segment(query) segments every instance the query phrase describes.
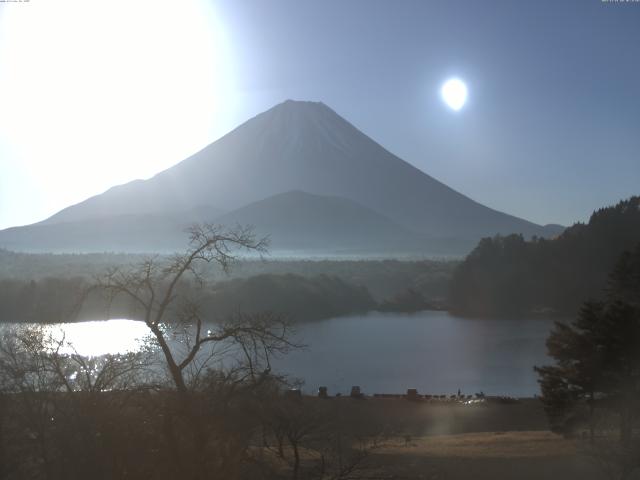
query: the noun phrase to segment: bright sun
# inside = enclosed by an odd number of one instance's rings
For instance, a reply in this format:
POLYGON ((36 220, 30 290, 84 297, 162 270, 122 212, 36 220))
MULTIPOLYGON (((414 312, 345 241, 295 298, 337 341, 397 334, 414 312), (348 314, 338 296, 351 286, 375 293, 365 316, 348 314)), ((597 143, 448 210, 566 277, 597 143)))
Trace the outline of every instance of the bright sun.
POLYGON ((11 150, 15 165, 3 166, 3 170, 34 179, 39 193, 50 194, 59 200, 60 205, 50 206, 54 211, 114 185, 138 178, 145 178, 179 161, 211 142, 220 133, 218 125, 232 108, 233 67, 224 32, 208 0, 138 0, 131 2, 80 0, 50 1, 7 4, 0 11, 0 153, 11 150))
POLYGON ((441 94, 444 101, 450 108, 456 111, 460 110, 466 102, 468 94, 467 86, 463 81, 457 78, 453 78, 446 81, 441 88, 441 94))

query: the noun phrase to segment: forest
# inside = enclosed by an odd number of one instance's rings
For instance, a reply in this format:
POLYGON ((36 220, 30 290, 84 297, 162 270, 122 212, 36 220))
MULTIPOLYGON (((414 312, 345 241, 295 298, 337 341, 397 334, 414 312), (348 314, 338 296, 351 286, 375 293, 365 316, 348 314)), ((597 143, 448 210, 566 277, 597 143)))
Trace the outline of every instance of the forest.
MULTIPOLYGON (((449 279, 457 262, 449 261, 352 260, 348 261, 320 260, 279 260, 239 259, 227 273, 213 265, 204 265, 202 273, 211 287, 203 294, 202 307, 213 317, 223 318, 239 311, 251 312, 268 310, 288 315, 293 321, 309 321, 378 309, 389 311, 418 311, 434 305, 440 308, 445 305, 449 279)), ((126 268, 149 257, 142 255, 109 253, 93 254, 29 254, 0 250, 0 322, 58 323, 68 321, 126 317, 129 313, 126 306, 111 305, 108 312, 104 301, 94 291, 88 300, 83 298, 84 292, 99 274, 111 268, 126 268), (81 299, 83 308, 79 308, 81 299)), ((169 256, 153 257, 162 262, 168 261, 169 256)), ((182 288, 190 288, 186 283, 182 288)))
POLYGON ((632 250, 640 240, 640 197, 635 196, 622 201, 613 206, 599 209, 593 213, 586 224, 576 223, 554 239, 533 238, 527 241, 522 235, 497 236, 483 239, 461 264, 457 266, 451 280, 449 301, 451 310, 458 314, 477 316, 501 316, 529 314, 547 314, 574 315, 584 300, 598 298, 607 281, 608 276, 620 255, 625 251, 632 250))

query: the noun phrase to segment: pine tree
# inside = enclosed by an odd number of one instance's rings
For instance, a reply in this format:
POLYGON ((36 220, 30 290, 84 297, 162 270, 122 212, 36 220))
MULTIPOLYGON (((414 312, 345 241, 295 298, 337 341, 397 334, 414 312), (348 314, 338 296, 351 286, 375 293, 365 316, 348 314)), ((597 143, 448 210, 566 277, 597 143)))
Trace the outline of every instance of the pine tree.
POLYGON ((536 367, 542 392, 542 399, 553 429, 563 432, 575 420, 588 420, 592 440, 594 433, 594 413, 597 407, 618 414, 620 439, 625 446, 632 441, 633 424, 638 414, 638 400, 640 392, 640 244, 633 253, 624 253, 611 274, 604 300, 597 302, 585 302, 577 318, 569 325, 557 322, 547 341, 549 355, 557 362, 552 366, 536 367))

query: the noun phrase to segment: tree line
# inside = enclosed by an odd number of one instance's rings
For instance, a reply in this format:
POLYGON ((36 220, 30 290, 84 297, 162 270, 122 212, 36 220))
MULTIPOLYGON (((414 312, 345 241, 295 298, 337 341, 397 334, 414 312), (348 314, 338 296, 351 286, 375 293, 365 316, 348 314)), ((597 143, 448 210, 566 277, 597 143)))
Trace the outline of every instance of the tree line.
MULTIPOLYGON (((444 308, 444 301, 432 301, 419 290, 410 287, 385 300, 377 302, 366 287, 348 282, 337 276, 322 274, 312 276, 288 273, 271 273, 208 283, 208 288, 204 291, 190 279, 182 279, 176 287, 184 294, 190 291, 198 293, 201 310, 213 319, 227 317, 237 312, 252 313, 269 311, 287 315, 293 322, 311 321, 377 310, 392 312, 413 312, 422 310, 444 308)), ((142 320, 137 312, 121 299, 108 303, 104 292, 87 277, 46 277, 35 280, 0 279, 0 322, 17 323, 61 323, 79 320, 101 320, 109 318, 126 318, 142 320)), ((158 261, 160 265, 167 262, 163 259, 158 261)))
MULTIPOLYGON (((350 314, 361 313, 374 309, 377 305, 365 288, 352 285, 336 277, 321 275, 314 277, 304 277, 292 274, 278 275, 269 274, 223 282, 216 282, 203 291, 191 280, 183 279, 177 287, 182 293, 197 292, 201 310, 212 319, 222 319, 239 312, 250 313, 269 311, 285 314, 293 321, 310 321, 350 314)), ((104 291, 87 279, 77 278, 45 278, 36 281, 0 280, 0 322, 19 323, 61 323, 82 320, 102 320, 110 318, 127 318, 141 320, 140 314, 122 299, 109 303, 104 291)))
POLYGON ((452 311, 460 314, 485 316, 536 313, 574 314, 585 299, 598 297, 607 280, 608 274, 623 251, 632 249, 640 240, 640 197, 632 197, 615 205, 595 211, 587 224, 578 223, 567 229, 556 239, 534 238, 526 241, 521 235, 498 236, 482 239, 476 247, 455 270, 451 281, 449 298, 452 311))
MULTIPOLYGON (((286 259, 278 258, 274 259, 267 257, 260 259, 243 257, 238 259, 232 271, 224 272, 216 265, 203 266, 202 274, 209 282, 221 282, 264 275, 281 275, 292 274, 300 277, 313 278, 323 275, 337 278, 349 284, 365 287, 377 302, 388 300, 410 289, 418 292, 428 300, 444 300, 448 293, 449 280, 455 267, 459 262, 451 260, 396 260, 392 259, 376 260, 372 259, 350 260, 286 259)), ((14 252, 0 249, 0 281, 7 280, 26 282, 48 279, 68 279, 79 278, 90 280, 108 268, 123 267, 142 261, 150 255, 106 253, 76 254, 40 254, 14 252)), ((154 257, 165 261, 170 257, 163 255, 154 257)))

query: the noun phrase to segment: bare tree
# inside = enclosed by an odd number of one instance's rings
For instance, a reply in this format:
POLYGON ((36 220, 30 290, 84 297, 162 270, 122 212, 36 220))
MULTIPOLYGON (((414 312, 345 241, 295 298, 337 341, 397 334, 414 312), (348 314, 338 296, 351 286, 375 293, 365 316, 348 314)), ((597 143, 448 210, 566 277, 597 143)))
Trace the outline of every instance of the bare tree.
MULTIPOLYGON (((262 253, 266 251, 267 238, 255 238, 252 229, 240 227, 229 229, 217 225, 205 224, 189 228, 190 245, 185 253, 174 255, 166 265, 156 257, 148 259, 130 269, 114 268, 99 278, 96 286, 107 292, 110 303, 121 297, 128 299, 145 322, 162 353, 172 381, 177 391, 183 394, 189 390, 188 372, 195 367, 198 372, 205 368, 201 361, 197 366, 199 356, 206 346, 222 349, 231 344, 241 347, 249 360, 257 355, 268 363, 269 356, 277 352, 284 352, 293 345, 288 339, 289 333, 288 323, 278 316, 266 314, 256 315, 238 315, 218 323, 207 322, 210 328, 206 329, 201 306, 193 294, 207 286, 201 268, 204 264, 215 263, 227 273, 237 258, 237 252, 244 250, 262 253), (176 342, 171 340, 180 337, 176 342)), ((254 373, 254 365, 249 369, 254 373)))
POLYGON ((83 297, 95 302, 99 293, 105 294, 109 306, 129 305, 134 318, 140 318, 148 328, 154 348, 149 357, 146 351, 123 355, 86 358, 80 355, 62 338, 47 337, 47 328, 23 329, 17 334, 0 337, 0 400, 4 400, 2 433, 10 433, 6 440, 0 436, 0 451, 4 458, 15 459, 18 477, 41 478, 209 478, 255 478, 252 472, 262 468, 256 460, 255 440, 261 432, 260 407, 265 392, 280 389, 283 380, 271 372, 271 358, 297 346, 291 341, 289 324, 282 317, 267 312, 259 314, 237 314, 221 319, 205 315, 203 303, 207 296, 206 268, 210 263, 228 271, 241 249, 264 253, 267 240, 255 238, 249 228, 228 229, 204 224, 190 229, 190 246, 184 253, 169 258, 150 258, 128 268, 114 268, 102 275, 83 297), (159 359, 168 372, 157 381, 150 363, 159 359), (36 467, 38 473, 17 470, 36 467))
POLYGON ((376 450, 386 445, 389 438, 369 410, 360 402, 354 402, 349 399, 321 399, 280 393, 264 397, 262 419, 267 431, 274 443, 272 448, 266 441, 264 450, 272 452, 272 462, 278 466, 281 473, 288 472, 291 479, 348 480, 380 478, 376 468, 374 454, 376 450))
POLYGON ((122 428, 127 423, 119 421, 119 416, 145 377, 146 365, 143 353, 85 358, 77 354, 66 340, 49 332, 43 327, 18 327, 13 329, 4 329, 0 342, 0 394, 2 394, 6 420, 3 431, 8 436, 2 445, 7 453, 4 474, 26 475, 30 478, 104 478, 118 474, 118 463, 113 459, 120 456, 117 448, 104 448, 108 444, 112 447, 123 443, 122 428), (118 437, 117 441, 109 443, 109 439, 118 437))
POLYGON ((157 257, 148 259, 128 269, 114 268, 98 279, 96 288, 106 293, 109 304, 126 298, 136 315, 144 321, 160 351, 176 396, 170 391, 165 391, 164 433, 176 473, 185 478, 200 478, 205 476, 209 468, 219 468, 221 449, 213 447, 213 430, 206 425, 206 418, 212 417, 210 410, 212 404, 202 390, 213 377, 205 375, 215 360, 220 362, 232 360, 233 366, 226 365, 225 384, 258 384, 271 373, 270 360, 274 354, 284 353, 296 346, 290 339, 290 326, 282 317, 268 313, 246 315, 239 313, 226 319, 204 318, 200 295, 206 292, 207 284, 203 268, 212 263, 227 273, 241 251, 262 253, 266 251, 267 238, 256 238, 251 228, 238 227, 230 229, 215 225, 205 224, 192 226, 188 231, 190 237, 189 248, 183 253, 175 255, 167 262, 157 257))

